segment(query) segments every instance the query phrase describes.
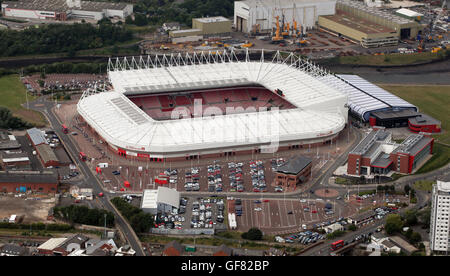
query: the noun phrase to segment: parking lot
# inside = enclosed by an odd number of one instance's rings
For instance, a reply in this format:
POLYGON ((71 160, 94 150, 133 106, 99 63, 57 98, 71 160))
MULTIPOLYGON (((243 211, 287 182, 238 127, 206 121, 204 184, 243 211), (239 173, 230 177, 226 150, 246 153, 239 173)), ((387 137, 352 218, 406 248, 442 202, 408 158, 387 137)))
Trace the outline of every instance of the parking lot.
POLYGON ((335 219, 349 215, 355 208, 344 207, 331 201, 333 214, 326 214, 325 206, 327 202, 322 200, 302 199, 269 200, 263 198, 260 200, 242 200, 242 215, 237 217, 237 227, 238 231, 247 231, 252 227, 258 227, 267 234, 277 235, 295 232, 305 228, 310 229, 314 228, 319 222, 335 219))
POLYGON ((224 208, 225 204, 223 198, 215 198, 217 197, 206 198, 184 197, 180 199, 180 208, 178 209, 174 208, 171 213, 163 214, 159 214, 155 222, 157 227, 161 229, 176 229, 180 230, 185 229, 211 229, 218 228, 222 229, 226 228, 223 224, 224 220, 224 208))

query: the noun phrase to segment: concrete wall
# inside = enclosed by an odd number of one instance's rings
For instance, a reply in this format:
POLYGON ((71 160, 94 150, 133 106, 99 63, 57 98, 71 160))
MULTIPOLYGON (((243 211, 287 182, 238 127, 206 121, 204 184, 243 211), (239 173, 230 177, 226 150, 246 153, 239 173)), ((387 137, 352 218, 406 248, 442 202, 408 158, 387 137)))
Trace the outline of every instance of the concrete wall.
MULTIPOLYGON (((43 19, 41 20, 48 19, 56 19, 56 13, 51 11, 42 11, 34 10, 14 9, 10 9, 6 7, 5 8, 1 10, 4 10, 4 16, 7 17, 27 18, 34 19, 43 19)), ((4 5, 1 6, 4 7, 4 5)))

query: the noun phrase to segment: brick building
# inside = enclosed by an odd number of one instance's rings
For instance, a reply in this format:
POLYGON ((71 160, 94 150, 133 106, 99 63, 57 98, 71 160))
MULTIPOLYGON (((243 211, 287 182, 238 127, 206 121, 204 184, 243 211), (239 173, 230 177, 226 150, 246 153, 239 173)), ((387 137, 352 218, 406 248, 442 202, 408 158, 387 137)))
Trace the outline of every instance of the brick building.
POLYGON ((16 192, 25 192, 29 191, 47 193, 56 193, 58 184, 58 176, 56 172, 52 171, 0 171, 0 191, 3 192, 13 193, 16 192))
POLYGON ((300 156, 290 160, 284 165, 279 167, 276 172, 275 179, 275 186, 281 186, 286 191, 292 191, 296 189, 297 185, 304 183, 308 180, 311 174, 312 162, 310 158, 300 156))
POLYGON ((348 155, 347 174, 356 176, 377 174, 382 175, 387 174, 391 171, 395 171, 399 173, 409 174, 420 167, 425 159, 432 153, 433 149, 434 139, 423 134, 413 134, 409 136, 400 144, 393 142, 391 134, 382 128, 380 128, 369 133, 348 155))
POLYGON ((48 142, 44 132, 36 128, 31 129, 27 130, 27 136, 31 142, 36 152, 44 167, 52 167, 59 166, 60 164, 59 160, 53 150, 50 146, 48 142))

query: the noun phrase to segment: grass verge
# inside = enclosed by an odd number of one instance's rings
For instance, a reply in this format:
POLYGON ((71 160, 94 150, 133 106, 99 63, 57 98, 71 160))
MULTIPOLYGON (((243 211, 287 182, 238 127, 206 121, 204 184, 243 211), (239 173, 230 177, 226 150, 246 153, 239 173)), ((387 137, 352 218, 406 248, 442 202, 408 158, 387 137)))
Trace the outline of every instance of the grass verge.
POLYGON ((29 102, 34 100, 36 98, 28 94, 28 96, 26 89, 20 80, 18 75, 9 75, 0 77, 0 99, 1 97, 0 106, 10 109, 14 116, 19 117, 28 122, 38 127, 45 126, 47 122, 42 114, 32 110, 28 110, 20 105, 26 103, 27 97, 29 102))

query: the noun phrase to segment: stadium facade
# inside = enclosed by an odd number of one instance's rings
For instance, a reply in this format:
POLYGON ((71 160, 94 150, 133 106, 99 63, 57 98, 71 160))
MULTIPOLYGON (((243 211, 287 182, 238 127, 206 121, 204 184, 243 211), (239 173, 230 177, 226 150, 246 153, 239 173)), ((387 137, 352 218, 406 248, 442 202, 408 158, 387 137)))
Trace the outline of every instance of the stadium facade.
POLYGON ((269 61, 262 50, 259 60, 251 60, 248 51, 238 57, 234 51, 154 56, 110 60, 108 66, 108 76, 113 89, 108 91, 86 90, 77 105, 78 112, 87 124, 113 151, 122 156, 146 159, 152 161, 181 160, 242 154, 261 153, 308 146, 318 146, 329 143, 346 127, 348 112, 348 96, 343 90, 341 80, 323 82, 330 74, 315 65, 292 54, 281 55, 278 51, 269 61))

